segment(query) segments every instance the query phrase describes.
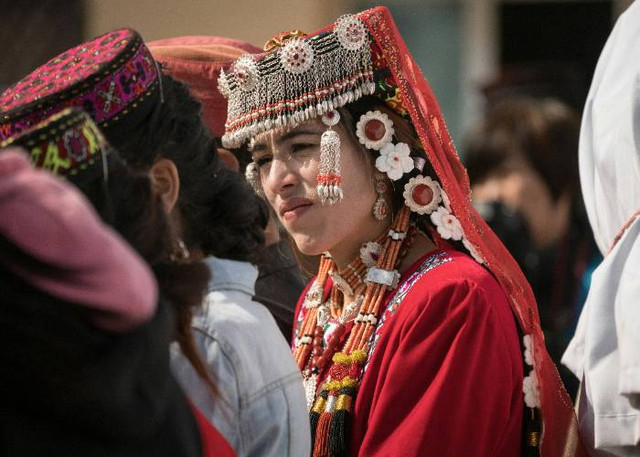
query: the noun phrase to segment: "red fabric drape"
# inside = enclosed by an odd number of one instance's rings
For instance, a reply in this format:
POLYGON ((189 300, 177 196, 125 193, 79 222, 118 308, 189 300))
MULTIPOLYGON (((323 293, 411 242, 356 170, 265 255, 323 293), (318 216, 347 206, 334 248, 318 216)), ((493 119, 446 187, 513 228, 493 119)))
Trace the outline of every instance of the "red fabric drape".
POLYGON ((577 431, 577 422, 571 400, 563 386, 556 368, 546 350, 535 300, 531 288, 515 261, 501 242, 471 205, 469 180, 465 169, 461 163, 443 119, 437 101, 421 71, 409 52, 387 8, 378 6, 359 15, 364 21, 387 62, 400 92, 404 107, 408 112, 429 160, 450 200, 452 209, 462 225, 466 237, 485 261, 487 266, 506 292, 512 309, 524 333, 533 336, 535 366, 540 388, 543 429, 541 451, 542 457, 577 456, 587 456, 577 431))

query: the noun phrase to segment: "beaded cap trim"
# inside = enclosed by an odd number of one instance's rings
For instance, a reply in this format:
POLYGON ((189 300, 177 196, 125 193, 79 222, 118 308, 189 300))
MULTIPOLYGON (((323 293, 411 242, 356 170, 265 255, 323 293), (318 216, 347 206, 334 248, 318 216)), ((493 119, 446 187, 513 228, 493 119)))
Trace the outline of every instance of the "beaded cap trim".
POLYGON ((80 180, 92 179, 102 174, 106 180, 104 157, 109 148, 108 144, 100 131, 88 115, 83 111, 72 108, 67 108, 52 116, 28 131, 0 143, 0 147, 19 146, 23 148, 29 153, 31 160, 35 167, 46 169, 54 174, 68 178, 76 183, 80 180))
POLYGON ((84 110, 103 128, 137 110, 142 104, 159 86, 159 74, 157 65, 138 33, 129 29, 122 29, 104 35, 62 53, 4 91, 0 96, 0 139, 5 139, 33 126, 66 107, 75 106, 84 110))
POLYGON ((223 146, 230 148, 237 147, 253 136, 275 128, 287 128, 324 114, 375 92, 373 65, 370 46, 372 41, 364 22, 355 15, 344 15, 332 26, 313 36, 293 38, 270 52, 256 56, 246 55, 237 60, 228 74, 222 72, 219 79, 220 90, 228 99, 228 117, 225 125, 226 133, 222 138, 223 146))

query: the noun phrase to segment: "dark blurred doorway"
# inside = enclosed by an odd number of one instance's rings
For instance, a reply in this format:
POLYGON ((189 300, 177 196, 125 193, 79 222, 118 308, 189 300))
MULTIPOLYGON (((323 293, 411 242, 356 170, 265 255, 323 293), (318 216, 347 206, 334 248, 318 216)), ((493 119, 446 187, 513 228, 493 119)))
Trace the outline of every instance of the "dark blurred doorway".
POLYGON ((614 16, 614 1, 521 1, 504 2, 499 5, 500 42, 501 86, 511 90, 526 91, 529 95, 552 96, 563 99, 578 109, 582 108, 599 55, 613 26, 614 16))

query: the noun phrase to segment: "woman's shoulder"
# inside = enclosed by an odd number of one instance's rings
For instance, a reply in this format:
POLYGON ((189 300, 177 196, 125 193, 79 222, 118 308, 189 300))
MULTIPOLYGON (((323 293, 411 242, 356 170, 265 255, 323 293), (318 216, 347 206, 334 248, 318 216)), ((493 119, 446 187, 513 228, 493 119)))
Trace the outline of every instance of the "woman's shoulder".
POLYGON ((485 267, 466 254, 453 249, 440 249, 426 254, 409 268, 404 282, 420 288, 425 287, 430 290, 460 286, 484 289, 500 288, 498 282, 485 267))
POLYGON ((486 268, 464 253, 451 249, 442 249, 426 254, 413 265, 390 301, 390 306, 404 302, 417 302, 416 312, 420 312, 428 305, 434 307, 440 304, 450 310, 455 307, 459 308, 472 305, 476 307, 493 307, 508 308, 508 302, 504 291, 498 282, 486 268))

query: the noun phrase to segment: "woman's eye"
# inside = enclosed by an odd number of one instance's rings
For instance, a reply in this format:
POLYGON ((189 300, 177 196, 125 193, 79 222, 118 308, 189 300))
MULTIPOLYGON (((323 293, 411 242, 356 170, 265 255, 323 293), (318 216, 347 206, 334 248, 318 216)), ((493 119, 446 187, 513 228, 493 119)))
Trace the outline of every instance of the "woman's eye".
POLYGON ((292 152, 296 153, 297 152, 303 151, 311 148, 315 146, 315 144, 309 143, 296 143, 291 146, 292 152))
POLYGON ((263 157, 262 157, 254 159, 254 161, 257 165, 259 168, 265 165, 270 162, 271 162, 272 158, 269 156, 265 156, 263 157))

